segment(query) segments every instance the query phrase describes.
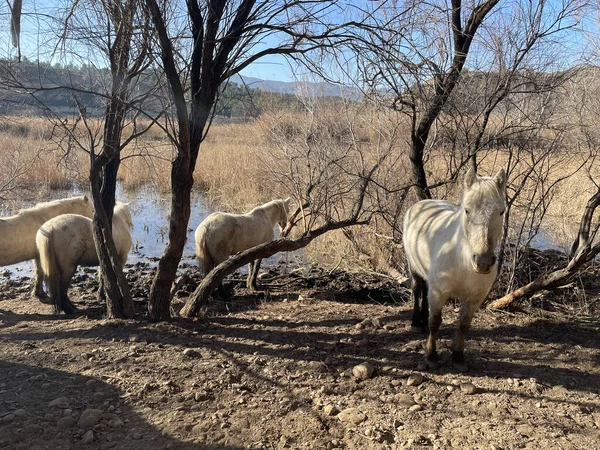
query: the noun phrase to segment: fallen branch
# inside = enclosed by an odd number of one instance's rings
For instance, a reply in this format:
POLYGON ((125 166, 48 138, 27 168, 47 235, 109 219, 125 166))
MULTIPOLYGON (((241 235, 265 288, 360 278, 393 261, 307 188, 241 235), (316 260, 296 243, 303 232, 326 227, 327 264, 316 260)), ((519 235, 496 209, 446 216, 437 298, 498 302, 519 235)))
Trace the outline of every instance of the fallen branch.
POLYGON ((225 277, 241 267, 257 259, 267 258, 281 252, 288 251, 294 251, 304 247, 316 238, 327 232, 351 226, 367 224, 368 220, 362 221, 351 219, 350 220, 328 223, 314 230, 309 231, 306 235, 296 239, 281 238, 267 243, 262 244, 234 255, 229 258, 210 271, 186 303, 180 312, 181 316, 190 318, 197 316, 202 306, 206 304, 210 295, 220 284, 225 277))
POLYGON ((600 204, 600 187, 598 190, 587 202, 582 218, 580 222, 579 233, 574 242, 570 254, 570 258, 568 263, 564 268, 557 270, 538 278, 532 282, 513 291, 503 297, 492 302, 487 309, 497 309, 506 307, 518 299, 531 297, 532 295, 541 290, 549 290, 561 286, 570 282, 572 278, 583 265, 593 260, 600 252, 600 244, 592 245, 595 239, 597 229, 593 231, 590 238, 590 229, 595 210, 600 204))

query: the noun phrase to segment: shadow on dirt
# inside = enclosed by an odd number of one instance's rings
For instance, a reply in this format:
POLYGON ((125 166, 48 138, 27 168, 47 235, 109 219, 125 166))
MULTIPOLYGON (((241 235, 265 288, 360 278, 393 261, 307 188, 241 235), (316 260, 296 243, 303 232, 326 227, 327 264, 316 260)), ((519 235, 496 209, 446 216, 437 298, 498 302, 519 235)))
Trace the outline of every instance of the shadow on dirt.
POLYGON ((160 430, 149 423, 128 404, 125 393, 100 379, 79 374, 16 363, 0 360, 0 449, 22 450, 29 449, 77 449, 85 447, 91 449, 156 450, 160 449, 189 450, 202 448, 208 450, 241 450, 242 447, 214 444, 207 442, 182 442, 175 436, 164 435, 160 430), (88 408, 103 411, 98 423, 79 428, 81 413, 88 408), (84 442, 92 436, 94 441, 84 442), (59 406, 50 406, 53 401, 59 406))

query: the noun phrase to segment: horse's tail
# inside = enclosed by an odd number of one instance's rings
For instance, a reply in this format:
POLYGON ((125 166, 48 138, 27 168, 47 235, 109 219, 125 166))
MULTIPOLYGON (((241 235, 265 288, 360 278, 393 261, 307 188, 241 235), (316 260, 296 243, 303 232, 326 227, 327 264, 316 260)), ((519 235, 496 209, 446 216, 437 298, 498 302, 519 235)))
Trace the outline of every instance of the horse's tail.
POLYGON ((51 233, 42 226, 38 231, 36 235, 36 244, 39 255, 40 266, 43 276, 43 278, 46 283, 48 291, 52 299, 56 300, 57 295, 59 295, 60 283, 60 274, 59 265, 51 233))
POLYGON ((200 227, 196 231, 195 235, 196 247, 196 255, 200 264, 202 273, 205 277, 215 266, 215 263, 207 247, 206 234, 205 230, 200 227))

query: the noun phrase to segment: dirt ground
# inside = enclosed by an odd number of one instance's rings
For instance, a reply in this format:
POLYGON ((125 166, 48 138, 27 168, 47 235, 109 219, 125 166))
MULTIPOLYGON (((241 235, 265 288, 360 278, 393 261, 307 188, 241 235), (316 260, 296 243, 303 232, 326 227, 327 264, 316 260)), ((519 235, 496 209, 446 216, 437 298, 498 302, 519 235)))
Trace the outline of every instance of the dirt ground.
MULTIPOLYGON (((96 301, 92 274, 79 275, 70 293, 80 312, 71 317, 51 315, 51 308, 30 297, 28 281, 0 280, 0 449, 221 449, 225 450, 252 449, 600 449, 600 322, 595 310, 583 315, 580 308, 542 308, 530 306, 513 313, 478 312, 467 341, 468 373, 457 373, 446 363, 438 371, 419 371, 425 337, 410 333, 408 292, 387 280, 373 276, 306 268, 284 275, 272 268, 263 282, 267 290, 253 295, 244 290, 241 275, 227 283, 235 297, 214 300, 203 319, 154 324, 146 321, 144 300, 150 285, 150 269, 140 264, 128 269, 139 320, 110 322, 102 318, 102 305, 96 301), (366 380, 355 378, 353 368, 362 363, 366 380)), ((446 358, 456 315, 452 304, 446 307, 440 347, 446 358)), ((198 281, 191 268, 191 278, 177 295, 174 307, 178 309, 198 281)))

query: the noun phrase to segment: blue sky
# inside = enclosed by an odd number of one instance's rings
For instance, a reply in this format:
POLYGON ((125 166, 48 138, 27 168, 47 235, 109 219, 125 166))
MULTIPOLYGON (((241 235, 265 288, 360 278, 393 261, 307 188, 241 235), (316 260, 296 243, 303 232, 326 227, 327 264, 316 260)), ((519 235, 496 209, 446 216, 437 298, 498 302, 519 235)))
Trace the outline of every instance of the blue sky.
MULTIPOLYGON (((52 57, 53 62, 66 62, 57 56, 60 52, 53 54, 57 30, 51 19, 56 16, 57 4, 68 4, 69 0, 23 0, 22 38, 22 54, 32 60, 38 59, 46 61, 52 57)), ((282 56, 269 56, 258 61, 244 70, 243 75, 269 80, 292 81, 295 76, 302 77, 297 68, 290 67, 290 63, 282 56)), ((14 56, 16 52, 10 44, 8 8, 6 2, 0 2, 0 29, 4 30, 0 35, 0 48, 3 56, 10 55, 14 56)), ((589 33, 596 32, 597 26, 595 18, 587 17, 583 25, 589 33)), ((568 35, 562 37, 565 47, 577 47, 582 44, 574 39, 574 35, 568 35)), ((88 59, 97 59, 97 55, 92 52, 85 50, 89 53, 83 55, 82 60, 88 59)), ((552 6, 560 7, 562 0, 550 0, 552 6)), ((510 2, 516 0, 501 0, 501 6, 510 7, 510 2)), ((357 4, 365 5, 365 0, 357 0, 357 4)), ((276 38, 271 36, 270 40, 276 38)))

